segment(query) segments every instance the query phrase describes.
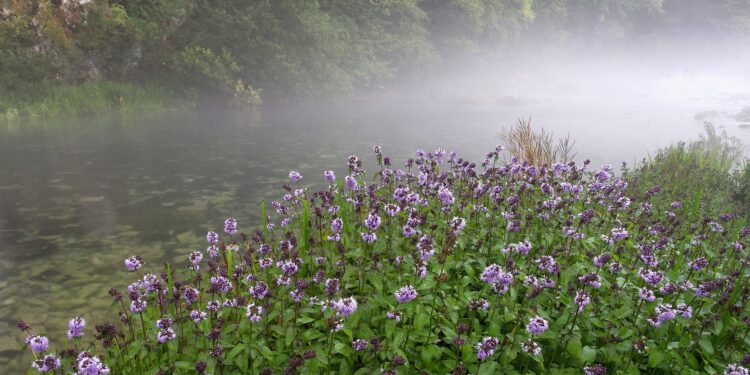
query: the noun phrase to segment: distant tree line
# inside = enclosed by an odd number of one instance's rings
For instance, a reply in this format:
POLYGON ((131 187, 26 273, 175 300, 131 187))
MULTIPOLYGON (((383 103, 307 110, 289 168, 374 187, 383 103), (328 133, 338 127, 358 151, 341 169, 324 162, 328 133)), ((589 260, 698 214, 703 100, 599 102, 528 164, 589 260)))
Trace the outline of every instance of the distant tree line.
POLYGON ((564 43, 582 38, 600 43, 638 35, 654 35, 686 32, 746 35, 750 29, 750 2, 743 0, 108 0, 0 0, 0 100, 14 96, 33 96, 45 87, 103 80, 157 83, 196 100, 211 98, 241 106, 253 106, 264 98, 305 97, 369 88, 436 69, 448 63, 455 54, 480 54, 506 48, 519 41, 544 39, 564 43))

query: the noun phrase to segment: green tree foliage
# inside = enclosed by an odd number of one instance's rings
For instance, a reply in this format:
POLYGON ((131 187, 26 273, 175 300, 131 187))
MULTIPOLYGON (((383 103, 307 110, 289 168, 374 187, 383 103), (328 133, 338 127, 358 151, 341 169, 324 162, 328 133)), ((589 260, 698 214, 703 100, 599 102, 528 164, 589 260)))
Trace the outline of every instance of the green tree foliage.
POLYGON ((750 32, 750 3, 743 0, 90 0, 0 0, 0 104, 12 98, 44 95, 46 88, 104 80, 155 83, 200 100, 217 98, 226 103, 258 104, 260 91, 267 100, 279 97, 307 97, 377 87, 390 81, 416 77, 455 60, 456 55, 493 53, 533 37, 564 44, 576 39, 595 46, 632 35, 679 33, 689 30, 726 34, 750 32))

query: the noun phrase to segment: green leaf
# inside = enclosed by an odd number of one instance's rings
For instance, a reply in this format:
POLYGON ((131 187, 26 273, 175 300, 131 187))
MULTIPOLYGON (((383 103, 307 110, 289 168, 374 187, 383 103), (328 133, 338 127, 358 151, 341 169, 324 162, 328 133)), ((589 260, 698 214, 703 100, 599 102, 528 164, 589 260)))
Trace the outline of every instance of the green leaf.
POLYGON ((596 358, 597 354, 597 350, 596 349, 589 346, 584 346, 579 356, 579 358, 582 362, 587 363, 593 362, 596 358))
POLYGON ((481 365, 478 370, 477 374, 480 375, 493 375, 498 373, 497 370, 497 363, 493 361, 494 362, 486 362, 481 365))
POLYGON ((582 349, 582 344, 579 338, 572 338, 568 344, 566 349, 569 354, 576 358, 580 358, 581 353, 582 349))
POLYGON ((699 345, 704 352, 708 354, 712 354, 714 353, 714 349, 713 345, 709 339, 708 337, 702 337, 698 342, 699 345))
POLYGON ((241 352, 247 347, 247 343, 240 343, 232 348, 229 352, 226 357, 226 359, 230 360, 236 356, 241 352))

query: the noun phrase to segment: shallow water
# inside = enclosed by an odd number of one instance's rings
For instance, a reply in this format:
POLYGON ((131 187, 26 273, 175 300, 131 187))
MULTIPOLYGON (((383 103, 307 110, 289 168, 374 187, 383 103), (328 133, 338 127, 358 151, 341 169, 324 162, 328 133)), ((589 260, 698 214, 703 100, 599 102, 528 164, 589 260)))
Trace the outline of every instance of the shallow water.
POLYGON ((23 373, 31 360, 30 353, 20 351, 22 336, 13 325, 19 317, 29 321, 36 332, 48 333, 55 346, 64 338, 69 318, 83 313, 92 328, 94 322, 117 317, 108 310, 111 300, 106 291, 111 287, 121 288, 131 280, 121 263, 126 256, 139 254, 147 261, 146 270, 156 271, 164 260, 184 265, 189 251, 203 248, 206 229, 218 227, 228 215, 238 218, 241 231, 258 225, 260 200, 278 198, 289 170, 299 170, 308 183, 320 183, 323 169, 333 169, 342 177, 347 155, 355 154, 369 161, 372 145, 380 144, 398 166, 418 148, 456 150, 460 156, 477 161, 498 142, 493 134, 519 117, 532 116, 534 122, 559 135, 569 134, 576 142, 577 159, 590 158, 595 165, 607 162, 618 167, 623 160, 631 164, 673 141, 695 139, 702 131, 702 122, 694 118, 697 112, 714 111, 708 118, 749 144, 750 135, 732 115, 750 103, 750 97, 740 96, 690 99, 619 99, 592 101, 509 98, 487 99, 433 97, 408 99, 366 99, 334 105, 275 108, 252 114, 211 112, 152 116, 92 118, 55 122, 0 125, 0 345, 0 373, 23 373))

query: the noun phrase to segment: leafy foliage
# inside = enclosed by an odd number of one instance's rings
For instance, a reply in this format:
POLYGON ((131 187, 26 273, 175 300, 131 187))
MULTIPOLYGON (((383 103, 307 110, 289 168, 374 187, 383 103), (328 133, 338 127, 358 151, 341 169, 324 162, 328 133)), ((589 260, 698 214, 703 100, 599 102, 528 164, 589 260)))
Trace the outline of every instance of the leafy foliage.
POLYGON ((347 175, 338 180, 330 170, 324 173, 327 186, 312 195, 302 184, 303 176, 292 170, 283 200, 272 202, 273 215, 262 205, 264 227, 241 233, 236 219, 225 220, 222 234, 207 232, 208 250, 192 252, 180 270, 167 263, 160 275, 148 273, 140 256, 127 259, 124 265, 137 276, 125 293, 110 289, 121 322, 95 325, 96 334, 84 333, 79 320, 71 321, 71 340, 63 350, 55 351, 25 323, 18 324, 29 336, 27 343, 43 359, 35 364, 94 374, 105 366, 114 373, 228 374, 257 373, 415 374, 420 373, 458 374, 601 373, 741 373, 749 340, 750 290, 747 283, 750 228, 733 215, 709 216, 690 201, 672 203, 667 191, 629 197, 628 182, 615 176, 609 165, 592 171, 571 162, 543 166, 501 161, 501 147, 489 152, 481 167, 439 149, 432 153, 420 152, 401 169, 393 169, 389 158, 376 146, 377 173, 367 176, 358 157, 349 157, 347 175))

